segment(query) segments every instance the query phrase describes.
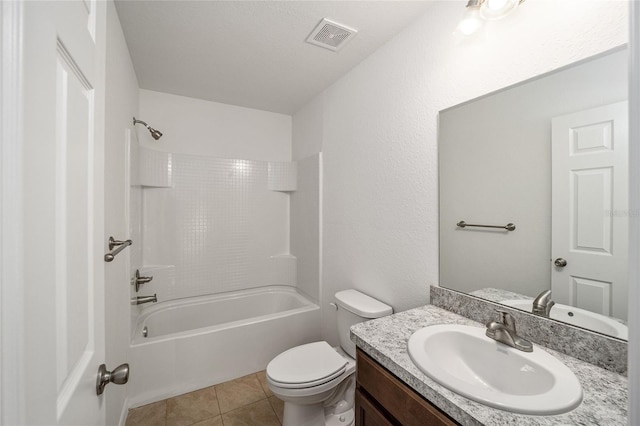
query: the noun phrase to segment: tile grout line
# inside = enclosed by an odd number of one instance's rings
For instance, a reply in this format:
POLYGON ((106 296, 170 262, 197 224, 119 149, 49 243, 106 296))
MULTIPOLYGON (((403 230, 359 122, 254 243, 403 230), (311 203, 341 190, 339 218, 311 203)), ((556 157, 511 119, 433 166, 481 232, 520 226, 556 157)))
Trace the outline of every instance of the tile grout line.
POLYGON ((269 398, 271 397, 267 397, 267 402, 269 405, 279 424, 281 425, 282 423, 279 418, 274 407, 271 403, 270 399, 269 398))
POLYGON ((214 385, 213 388, 215 393, 216 399, 216 403, 218 407, 219 414, 223 423, 223 426, 224 426, 224 421, 222 418, 222 413, 219 398, 218 396, 217 385, 214 385))

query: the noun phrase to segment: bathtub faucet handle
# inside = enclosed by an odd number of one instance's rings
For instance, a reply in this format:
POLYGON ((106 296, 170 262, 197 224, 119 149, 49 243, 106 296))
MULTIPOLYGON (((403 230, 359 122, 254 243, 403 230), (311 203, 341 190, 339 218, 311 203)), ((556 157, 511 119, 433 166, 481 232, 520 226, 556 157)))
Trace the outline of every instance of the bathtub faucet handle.
POLYGON ((135 274, 135 276, 132 284, 135 285, 135 291, 138 292, 141 285, 149 282, 153 280, 153 276, 141 276, 140 273, 139 269, 136 269, 135 274))
POLYGON ((138 305, 148 303, 156 303, 157 301, 157 296, 155 293, 153 296, 149 296, 137 297, 131 299, 131 304, 134 305, 138 305))

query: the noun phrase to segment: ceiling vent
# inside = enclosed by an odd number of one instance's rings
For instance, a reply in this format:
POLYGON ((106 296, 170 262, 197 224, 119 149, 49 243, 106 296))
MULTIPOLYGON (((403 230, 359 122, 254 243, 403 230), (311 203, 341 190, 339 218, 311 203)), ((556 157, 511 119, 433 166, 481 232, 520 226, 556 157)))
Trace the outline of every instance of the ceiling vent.
POLYGON ((324 18, 311 33, 306 40, 308 43, 328 49, 333 51, 337 51, 343 47, 347 42, 357 34, 357 30, 348 27, 325 18, 324 18))

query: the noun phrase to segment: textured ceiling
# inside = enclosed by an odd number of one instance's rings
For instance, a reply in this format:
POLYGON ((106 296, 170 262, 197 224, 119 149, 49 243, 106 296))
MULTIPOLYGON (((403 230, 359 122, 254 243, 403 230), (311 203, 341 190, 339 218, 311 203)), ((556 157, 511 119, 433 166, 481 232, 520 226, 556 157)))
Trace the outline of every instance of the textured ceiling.
POLYGON ((155 1, 121 0, 116 2, 117 9, 141 88, 281 113, 292 114, 426 11, 428 1, 155 1), (305 39, 324 16, 358 30, 358 34, 337 53, 305 43, 305 39))

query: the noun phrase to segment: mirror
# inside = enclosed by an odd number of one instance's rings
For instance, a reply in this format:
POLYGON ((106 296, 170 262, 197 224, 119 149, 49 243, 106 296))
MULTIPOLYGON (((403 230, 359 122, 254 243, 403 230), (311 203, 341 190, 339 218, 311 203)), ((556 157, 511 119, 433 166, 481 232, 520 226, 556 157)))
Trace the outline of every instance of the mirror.
POLYGON ((531 312, 535 298, 548 289, 555 304, 546 313, 542 302, 542 315, 626 340, 628 237, 628 164, 627 50, 620 48, 440 112, 439 119, 440 260, 440 285, 531 312))

